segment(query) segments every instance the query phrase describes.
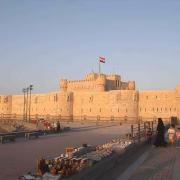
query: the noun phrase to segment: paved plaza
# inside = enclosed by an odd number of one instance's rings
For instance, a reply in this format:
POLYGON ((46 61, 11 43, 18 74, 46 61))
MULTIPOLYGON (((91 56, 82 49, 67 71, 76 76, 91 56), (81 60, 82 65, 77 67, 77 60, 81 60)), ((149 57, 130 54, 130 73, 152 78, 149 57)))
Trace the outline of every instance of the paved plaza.
POLYGON ((180 163, 180 158, 179 156, 180 152, 180 148, 176 148, 176 146, 170 146, 166 147, 156 148, 152 146, 147 149, 138 159, 127 168, 125 172, 120 175, 116 180, 125 180, 123 179, 130 180, 179 180, 180 178, 180 169, 179 171, 180 163))
POLYGON ((29 171, 34 172, 36 165, 36 160, 41 157, 52 157, 57 156, 64 152, 64 149, 69 146, 79 146, 83 143, 93 144, 93 145, 105 143, 105 142, 114 138, 118 138, 121 135, 125 133, 130 131, 130 125, 124 125, 120 126, 119 124, 116 125, 112 124, 107 125, 102 125, 98 126, 94 125, 84 125, 78 128, 78 126, 74 126, 74 130, 69 132, 58 135, 53 135, 41 137, 39 139, 27 141, 20 139, 13 143, 9 143, 0 145, 0 179, 5 180, 12 180, 16 179, 21 175, 29 171))

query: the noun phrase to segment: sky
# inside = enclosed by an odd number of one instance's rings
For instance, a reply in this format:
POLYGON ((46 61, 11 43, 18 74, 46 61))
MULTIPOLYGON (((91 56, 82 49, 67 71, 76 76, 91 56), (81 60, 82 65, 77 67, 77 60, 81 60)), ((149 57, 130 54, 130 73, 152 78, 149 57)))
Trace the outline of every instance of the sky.
POLYGON ((123 80, 136 80, 136 85, 138 90, 154 89, 174 89, 177 84, 180 84, 180 0, 78 0, 32 0, 28 1, 22 0, 0 0, 0 94, 22 94, 22 88, 26 87, 30 84, 34 85, 34 93, 50 92, 59 90, 59 80, 63 78, 72 79, 81 79, 88 73, 93 71, 98 72, 98 56, 106 57, 106 63, 101 66, 103 73, 111 74, 112 73, 120 74, 123 80))

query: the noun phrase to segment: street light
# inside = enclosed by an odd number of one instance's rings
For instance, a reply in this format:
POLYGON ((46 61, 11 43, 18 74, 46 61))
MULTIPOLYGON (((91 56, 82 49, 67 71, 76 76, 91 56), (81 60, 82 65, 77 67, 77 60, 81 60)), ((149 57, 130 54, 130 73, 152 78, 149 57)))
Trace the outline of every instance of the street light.
POLYGON ((26 90, 26 121, 28 121, 28 108, 29 94, 29 87, 27 87, 26 90))
POLYGON ((23 88, 22 91, 24 95, 24 101, 23 105, 24 103, 23 108, 23 122, 25 119, 25 114, 26 106, 25 108, 26 104, 26 99, 25 95, 27 91, 27 89, 25 88, 23 88))
POLYGON ((33 89, 33 85, 30 85, 29 88, 30 95, 29 104, 29 121, 30 123, 31 110, 31 92, 33 89))

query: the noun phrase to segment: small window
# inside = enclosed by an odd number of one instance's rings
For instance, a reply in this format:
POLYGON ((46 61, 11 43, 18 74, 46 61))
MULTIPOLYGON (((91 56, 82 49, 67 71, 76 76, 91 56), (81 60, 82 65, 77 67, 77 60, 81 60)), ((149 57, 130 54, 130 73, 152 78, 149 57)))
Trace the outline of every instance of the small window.
POLYGON ((159 111, 158 107, 157 109, 157 113, 159 111))
POLYGON ((146 99, 148 99, 148 96, 146 96, 146 99))
POLYGON ((91 113, 91 109, 90 107, 90 111, 91 113))
POLYGON ((154 108, 152 108, 153 113, 154 112, 154 108))
POLYGON ((171 113, 171 109, 170 107, 170 111, 171 113))
POLYGON ((101 107, 99 111, 101 112, 101 107))
POLYGON ((57 93, 54 97, 54 102, 57 102, 58 101, 58 97, 57 93))
POLYGON ((67 101, 70 101, 70 96, 68 96, 67 99, 67 101))
POLYGON ((158 98, 156 95, 156 100, 158 98))
POLYGON ((4 99, 4 103, 7 103, 8 101, 8 97, 5 97, 4 99))
POLYGON ((119 112, 119 107, 118 109, 118 114, 119 112))
POLYGON ((128 111, 126 107, 126 109, 126 114, 128 111))

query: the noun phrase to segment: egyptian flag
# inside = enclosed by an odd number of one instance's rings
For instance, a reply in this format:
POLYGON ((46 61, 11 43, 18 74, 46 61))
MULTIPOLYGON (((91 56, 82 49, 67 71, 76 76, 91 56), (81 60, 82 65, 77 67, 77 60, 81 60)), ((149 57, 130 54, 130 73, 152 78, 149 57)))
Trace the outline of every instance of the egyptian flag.
POLYGON ((105 63, 106 58, 100 56, 99 58, 99 62, 104 63, 105 63))

